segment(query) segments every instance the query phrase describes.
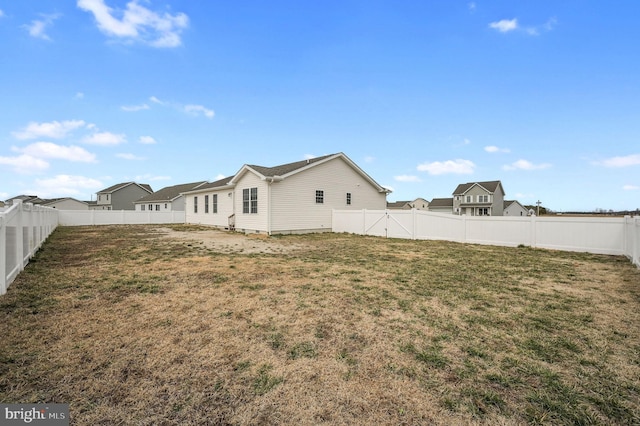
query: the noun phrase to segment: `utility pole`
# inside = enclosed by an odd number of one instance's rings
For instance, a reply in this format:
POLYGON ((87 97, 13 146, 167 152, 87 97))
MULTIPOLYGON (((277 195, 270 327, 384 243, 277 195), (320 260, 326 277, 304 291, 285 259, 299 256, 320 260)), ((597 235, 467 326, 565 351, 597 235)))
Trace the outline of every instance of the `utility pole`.
POLYGON ((539 216, 539 214, 541 202, 539 199, 536 203, 537 207, 537 214, 535 215, 539 216))

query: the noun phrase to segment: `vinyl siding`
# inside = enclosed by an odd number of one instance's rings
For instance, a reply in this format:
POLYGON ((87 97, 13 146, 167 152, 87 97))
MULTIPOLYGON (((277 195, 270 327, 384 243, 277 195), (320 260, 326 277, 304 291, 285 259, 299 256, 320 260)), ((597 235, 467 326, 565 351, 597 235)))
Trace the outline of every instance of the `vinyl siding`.
POLYGON ((227 190, 210 191, 194 194, 190 194, 186 195, 185 214, 186 223, 209 225, 227 229, 229 222, 229 217, 233 212, 233 189, 225 189, 227 190), (213 214, 213 195, 218 194, 218 212, 213 214), (206 194, 209 198, 209 212, 205 213, 204 203, 206 194), (198 196, 198 213, 194 213, 194 197, 198 196), (228 195, 231 193, 231 197, 228 195))
MULTIPOLYGON (((109 195, 112 210, 134 210, 134 202, 145 196, 149 195, 149 192, 136 185, 131 184, 124 187, 109 195)), ((105 194, 102 194, 103 202, 105 198, 105 194)))
POLYGON ((241 231, 250 232, 268 232, 267 226, 268 222, 268 182, 261 180, 258 176, 251 172, 245 172, 238 181, 235 187, 235 209, 236 229, 241 231), (257 188, 258 204, 258 213, 243 213, 243 189, 257 188))
POLYGON ((333 209, 386 209, 386 194, 380 192, 368 181, 340 158, 336 158, 324 163, 320 164, 286 178, 282 181, 273 183, 271 187, 271 207, 272 233, 284 233, 292 231, 330 231, 332 225, 331 221, 333 209), (316 190, 324 190, 324 204, 316 204, 316 190), (351 205, 346 205, 346 196, 348 192, 352 194, 351 199, 351 205))

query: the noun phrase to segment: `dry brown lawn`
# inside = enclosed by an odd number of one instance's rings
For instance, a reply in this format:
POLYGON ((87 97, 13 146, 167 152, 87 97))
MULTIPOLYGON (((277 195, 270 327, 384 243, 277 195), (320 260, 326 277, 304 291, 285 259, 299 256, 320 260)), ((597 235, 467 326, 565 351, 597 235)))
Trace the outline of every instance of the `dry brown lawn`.
POLYGON ((0 301, 0 401, 70 403, 73 425, 188 425, 223 424, 246 425, 295 424, 301 425, 560 424, 640 424, 640 272, 623 257, 425 241, 413 241, 330 234, 262 238, 221 232, 201 227, 106 226, 58 228, 0 301))

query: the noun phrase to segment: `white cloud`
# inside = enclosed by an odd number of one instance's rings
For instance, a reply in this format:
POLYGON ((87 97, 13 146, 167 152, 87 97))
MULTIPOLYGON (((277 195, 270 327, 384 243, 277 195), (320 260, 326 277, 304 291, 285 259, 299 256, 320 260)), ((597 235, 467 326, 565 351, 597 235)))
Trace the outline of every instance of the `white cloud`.
POLYGON ((42 14, 42 19, 38 20, 34 20, 28 25, 22 25, 28 31, 30 36, 46 40, 51 40, 49 36, 46 34, 46 30, 54 24, 52 23, 62 15, 59 14, 42 14))
POLYGON ((78 128, 85 126, 85 122, 82 120, 69 120, 61 122, 56 121, 43 123, 31 122, 26 126, 24 130, 17 132, 13 132, 14 137, 21 140, 31 139, 43 137, 58 139, 64 138, 72 131, 78 128))
POLYGON ((126 136, 123 134, 116 134, 109 132, 98 132, 83 138, 83 142, 87 144, 105 146, 111 146, 120 144, 126 142, 126 136))
POLYGON ((394 177, 395 180, 401 182, 422 182, 422 181, 418 176, 410 175, 400 175, 394 177))
POLYGON ((226 176, 222 174, 218 174, 214 179, 214 182, 218 180, 224 179, 226 176))
POLYGON ((208 118, 211 119, 213 118, 215 114, 213 110, 208 109, 205 107, 201 105, 195 105, 189 104, 191 105, 185 105, 184 107, 184 111, 189 114, 198 115, 202 114, 208 118))
POLYGON ((487 146, 483 148, 486 152, 493 153, 502 152, 506 153, 510 152, 510 150, 506 148, 500 148, 496 146, 487 146))
POLYGON ((142 144, 155 144, 156 142, 156 141, 153 137, 149 136, 142 136, 139 138, 139 142, 142 144))
POLYGON ((503 166, 503 170, 509 171, 514 170, 526 170, 528 171, 545 169, 551 167, 551 164, 547 163, 535 164, 523 159, 521 159, 511 164, 503 166))
POLYGON ((0 156, 0 165, 5 165, 10 166, 15 173, 22 174, 34 174, 45 170, 49 168, 49 163, 41 159, 25 154, 15 157, 6 157, 0 156))
POLYGON ((489 27, 498 31, 504 33, 518 29, 518 23, 516 18, 510 20, 505 19, 498 21, 490 23, 489 27))
POLYGON ((364 159, 365 163, 373 163, 375 161, 375 157, 371 156, 366 156, 364 159))
POLYGON ((432 175, 449 174, 447 173, 460 174, 472 174, 476 165, 471 160, 457 159, 455 160, 449 160, 442 162, 437 161, 429 163, 425 163, 418 165, 417 169, 420 171, 425 171, 432 175))
POLYGON ((4 12, 0 9, 0 18, 4 16, 4 12))
POLYGON ((640 154, 632 154, 625 156, 618 156, 606 159, 599 163, 595 163, 602 165, 606 167, 611 167, 616 168, 627 167, 631 166, 640 165, 640 154))
POLYGON ((130 112, 134 112, 143 110, 147 110, 150 108, 149 105, 145 104, 141 104, 141 105, 121 106, 121 108, 123 111, 130 112))
POLYGON ((316 155, 312 154, 305 154, 304 157, 304 159, 308 160, 316 158, 316 155))
POLYGON ((523 31, 528 34, 534 36, 540 35, 541 32, 548 32, 553 30, 557 24, 557 19, 554 17, 550 17, 544 24, 533 26, 521 27, 516 18, 509 20, 505 19, 490 23, 489 27, 503 33, 511 32, 516 30, 523 31))
POLYGON ((48 142, 38 142, 28 145, 27 147, 15 150, 32 157, 39 158, 61 159, 75 162, 95 162, 95 155, 78 146, 63 146, 48 142))
POLYGON ((107 36, 124 39, 128 41, 137 41, 155 47, 176 47, 181 45, 180 33, 188 26, 189 21, 188 16, 182 12, 172 15, 168 13, 157 13, 140 5, 137 0, 133 0, 127 3, 125 11, 115 10, 106 5, 104 0, 78 0, 77 5, 80 9, 92 13, 100 30, 107 36))
POLYGON ((82 92, 77 92, 75 96, 75 99, 83 99, 84 97, 84 93, 82 92))
POLYGON ((65 196, 71 196, 80 194, 84 190, 95 190, 100 189, 104 186, 101 181, 91 178, 80 176, 67 175, 63 174, 47 179, 36 179, 36 184, 39 188, 33 191, 43 197, 67 195, 65 196))
POLYGON ((116 157, 121 158, 127 160, 144 160, 144 157, 139 157, 133 154, 129 153, 120 153, 116 154, 116 157))
POLYGON ((634 185, 624 185, 623 188, 623 190, 640 190, 640 186, 634 185))
POLYGON ((152 96, 148 99, 152 102, 162 105, 166 105, 166 102, 162 101, 156 97, 154 96, 152 96))
POLYGON ((469 2, 467 6, 468 6, 469 11, 474 12, 476 11, 477 6, 475 2, 469 2))

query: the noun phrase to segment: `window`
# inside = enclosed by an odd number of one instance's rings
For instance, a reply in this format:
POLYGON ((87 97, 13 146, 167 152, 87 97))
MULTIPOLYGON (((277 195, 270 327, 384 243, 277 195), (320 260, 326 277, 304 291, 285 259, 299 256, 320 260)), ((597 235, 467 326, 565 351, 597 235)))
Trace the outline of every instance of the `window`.
POLYGON ((109 194, 106 194, 106 200, 109 201, 109 194))
POLYGON ((323 204, 324 200, 324 191, 322 190, 316 190, 315 192, 315 196, 316 204, 323 204))
POLYGON ((478 202, 482 203, 486 203, 489 202, 489 196, 487 195, 479 195, 478 198, 478 202))
POLYGON ((196 196, 194 196, 194 213, 198 213, 198 197, 196 196))
POLYGON ((489 214, 489 209, 487 208, 478 208, 478 215, 481 216, 488 216, 489 214))
POLYGON ((346 193, 346 203, 347 205, 351 205, 351 193, 346 193))
POLYGON ((472 201, 472 197, 471 195, 467 195, 466 197, 466 201, 467 203, 471 203, 472 201))
POLYGON ((160 211, 160 205, 158 204, 155 205, 155 210, 158 211, 160 211))
POLYGON ((151 204, 148 205, 148 210, 151 211, 153 210, 153 205, 151 204))
POLYGON ((213 194, 213 212, 214 214, 218 213, 218 194, 213 194))
POLYGON ((249 188, 243 189, 243 213, 249 213, 253 214, 258 213, 257 187, 253 188, 249 188))
POLYGON ((209 213, 209 195, 205 195, 204 202, 204 214, 209 213))
POLYGON ((143 203, 141 206, 141 211, 145 211, 145 206, 143 203))
POLYGON ((165 211, 168 207, 166 206, 168 206, 166 202, 164 205, 165 211))

